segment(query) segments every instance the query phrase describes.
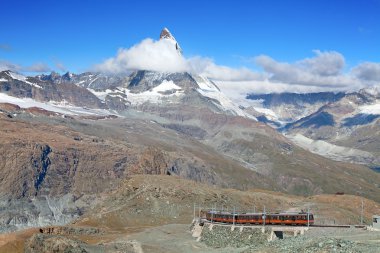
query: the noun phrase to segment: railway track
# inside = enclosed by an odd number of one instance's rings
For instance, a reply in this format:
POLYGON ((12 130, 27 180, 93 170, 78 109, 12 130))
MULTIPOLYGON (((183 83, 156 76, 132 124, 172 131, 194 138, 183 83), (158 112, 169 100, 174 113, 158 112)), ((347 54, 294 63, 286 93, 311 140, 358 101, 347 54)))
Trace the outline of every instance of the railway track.
MULTIPOLYGON (((335 228, 364 228, 367 226, 363 225, 327 225, 315 224, 307 226, 287 225, 283 225, 265 224, 266 225, 260 224, 244 224, 236 223, 233 225, 237 226, 252 227, 274 226, 277 227, 308 227, 335 228)), ((202 219, 201 222, 204 223, 221 225, 228 226, 232 226, 233 224, 229 223, 217 222, 212 222, 208 220, 202 219)))
POLYGON ((314 225, 310 225, 310 227, 326 227, 341 228, 364 228, 367 226, 363 225, 324 225, 312 224, 314 225))

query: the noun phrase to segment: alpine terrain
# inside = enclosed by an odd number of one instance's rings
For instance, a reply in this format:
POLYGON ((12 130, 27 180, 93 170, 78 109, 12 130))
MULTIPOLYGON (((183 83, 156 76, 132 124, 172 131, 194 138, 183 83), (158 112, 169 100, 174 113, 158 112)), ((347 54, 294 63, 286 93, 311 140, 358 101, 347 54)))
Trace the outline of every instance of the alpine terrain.
MULTIPOLYGON (((26 76, 11 70, 0 71, 0 232, 5 233, 0 235, 0 252, 176 252, 183 241, 185 252, 219 252, 213 246, 187 239, 181 224, 191 224, 194 204, 209 207, 214 205, 248 210, 254 208, 281 211, 312 210, 317 218, 327 224, 333 223, 358 224, 361 210, 357 207, 363 200, 365 204, 364 222, 369 223, 372 215, 380 210, 380 175, 377 171, 380 165, 380 93, 376 88, 347 93, 315 93, 247 94, 247 99, 256 101, 258 106, 244 107, 232 102, 230 98, 220 90, 215 80, 190 72, 162 72, 145 69, 138 69, 122 74, 109 74, 104 72, 56 73, 26 76), (178 242, 168 245, 168 234, 178 234, 178 242)), ((159 37, 179 55, 183 54, 181 47, 169 30, 164 28, 159 37)))

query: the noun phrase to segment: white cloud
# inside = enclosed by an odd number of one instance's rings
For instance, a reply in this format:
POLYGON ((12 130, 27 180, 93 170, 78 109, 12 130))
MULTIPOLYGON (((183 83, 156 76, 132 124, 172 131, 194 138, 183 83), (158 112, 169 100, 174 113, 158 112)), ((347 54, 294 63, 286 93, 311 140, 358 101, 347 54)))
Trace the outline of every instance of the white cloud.
POLYGON ((36 72, 38 73, 43 72, 47 72, 51 71, 51 69, 47 64, 43 63, 35 63, 29 66, 24 66, 12 63, 8 61, 2 60, 0 60, 0 71, 9 70, 16 72, 36 72))
POLYGON ((368 81, 380 82, 380 63, 366 62, 364 63, 362 63, 357 66, 352 70, 353 74, 359 78, 360 79, 368 81))
POLYGON ((254 72, 247 68, 242 68, 236 69, 215 64, 213 60, 209 58, 197 56, 196 57, 186 58, 178 53, 175 48, 175 42, 171 40, 165 39, 157 41, 150 39, 146 39, 139 43, 128 49, 119 49, 116 56, 108 59, 102 63, 95 66, 93 70, 109 73, 127 73, 134 70, 147 70, 167 72, 181 72, 185 71, 193 73, 205 75, 213 79, 224 80, 250 80, 263 79, 261 74, 254 72))
POLYGON ((262 74, 254 72, 248 68, 242 67, 237 69, 225 66, 218 65, 214 63, 213 59, 196 56, 198 57, 193 57, 187 60, 189 70, 194 73, 206 76, 212 79, 218 80, 229 81, 238 81, 257 80, 261 80, 265 78, 262 74))
POLYGON ((345 64, 344 58, 340 53, 334 52, 323 52, 316 50, 313 52, 317 55, 311 58, 307 58, 294 63, 280 62, 277 61, 268 56, 263 55, 255 58, 256 63, 263 68, 266 73, 270 75, 269 80, 275 82, 308 86, 331 87, 336 87, 336 88, 356 86, 360 85, 360 82, 350 74, 342 74, 342 71, 345 64))
POLYGON ((40 72, 38 73, 45 72, 50 72, 51 70, 51 69, 47 64, 43 63, 35 63, 30 66, 24 68, 24 71, 31 72, 40 72))
POLYGON ((256 103, 245 99, 248 94, 253 93, 259 94, 274 93, 290 92, 299 93, 306 93, 326 91, 330 91, 334 92, 339 91, 347 91, 347 87, 322 87, 305 85, 293 84, 278 82, 267 80, 253 80, 249 81, 214 81, 223 92, 234 102, 240 105, 244 106, 248 106, 256 103))
POLYGON ((185 58, 176 51, 174 41, 166 39, 155 41, 151 39, 145 39, 140 43, 128 49, 120 49, 115 57, 107 59, 107 60, 100 64, 95 66, 95 70, 104 72, 115 73, 125 73, 134 70, 148 70, 164 72, 182 72, 188 70, 187 64, 185 58))
POLYGON ((345 64, 345 60, 343 56, 339 53, 334 51, 321 52, 320 50, 314 50, 313 52, 317 55, 311 58, 307 58, 298 62, 298 65, 303 66, 303 69, 312 73, 316 75, 325 76, 335 76, 340 74, 345 64))

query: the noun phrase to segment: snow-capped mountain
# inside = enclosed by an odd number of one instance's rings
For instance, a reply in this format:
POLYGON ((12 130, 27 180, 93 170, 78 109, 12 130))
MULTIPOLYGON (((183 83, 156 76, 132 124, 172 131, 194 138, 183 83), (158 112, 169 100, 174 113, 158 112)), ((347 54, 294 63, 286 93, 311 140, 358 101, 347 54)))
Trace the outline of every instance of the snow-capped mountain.
POLYGON ((254 103, 256 105, 246 108, 247 111, 256 116, 258 120, 270 124, 275 127, 282 127, 289 123, 294 122, 315 112, 323 106, 329 103, 334 102, 342 98, 346 94, 343 92, 336 93, 330 92, 321 92, 317 93, 307 93, 303 94, 293 93, 282 93, 260 94, 248 94, 246 99, 250 100, 250 104, 254 103))
POLYGON ((95 90, 99 90, 116 87, 128 82, 128 77, 112 75, 106 75, 101 73, 87 72, 79 74, 76 74, 68 72, 63 75, 61 75, 55 72, 50 73, 52 74, 46 75, 40 75, 35 77, 43 81, 50 81, 56 84, 65 83, 73 83, 77 85, 85 88, 89 88, 95 90))
MULTIPOLYGON (((64 82, 56 83, 52 80, 44 80, 37 77, 26 77, 20 74, 10 71, 2 71, 0 74, 0 102, 5 102, 9 103, 13 101, 17 105, 25 107, 29 105, 44 108, 52 108, 57 106, 70 107, 90 108, 97 109, 106 109, 106 105, 92 93, 88 90, 84 88, 69 82, 64 82)), ((57 80, 58 75, 54 74, 52 76, 57 80)))
POLYGON ((370 165, 372 167, 380 167, 380 149, 378 144, 380 141, 380 96, 377 88, 369 88, 355 92, 346 94, 337 101, 324 105, 317 111, 301 119, 289 124, 284 128, 288 137, 292 139, 298 144, 316 153, 338 160, 352 161, 370 165))
POLYGON ((96 96, 107 104, 117 104, 122 107, 123 104, 138 109, 144 108, 146 110, 151 105, 157 108, 172 107, 175 105, 179 107, 183 106, 202 107, 210 109, 211 111, 227 113, 233 115, 246 117, 254 119, 254 117, 245 112, 224 95, 216 85, 210 80, 204 77, 185 72, 181 73, 167 73, 141 70, 133 72, 129 77, 129 82, 125 83, 120 83, 120 86, 115 87, 102 90, 94 90, 90 89, 96 96))
POLYGON ((67 73, 62 76, 56 73, 34 77, 26 77, 10 71, 4 71, 0 73, 0 91, 3 93, 1 102, 11 102, 10 97, 17 97, 12 101, 17 101, 18 105, 22 105, 20 99, 26 99, 35 106, 40 102, 41 107, 49 108, 41 104, 48 102, 54 105, 65 105, 114 110, 121 112, 131 106, 137 109, 149 105, 163 107, 176 105, 206 107, 215 112, 223 112, 233 115, 254 118, 234 104, 225 96, 213 82, 206 78, 188 73, 167 73, 148 71, 138 71, 134 72, 128 77, 117 77, 96 73, 84 73, 79 75, 67 73))

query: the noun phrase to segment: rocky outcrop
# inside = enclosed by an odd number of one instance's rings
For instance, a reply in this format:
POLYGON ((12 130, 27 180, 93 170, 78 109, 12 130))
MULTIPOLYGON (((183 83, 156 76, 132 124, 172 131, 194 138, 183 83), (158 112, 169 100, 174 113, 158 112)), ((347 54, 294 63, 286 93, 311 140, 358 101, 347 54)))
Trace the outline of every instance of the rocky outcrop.
POLYGON ((47 173, 47 171, 51 163, 50 158, 48 157, 52 150, 51 149, 48 145, 44 145, 42 146, 37 144, 36 148, 38 152, 36 157, 33 153, 31 160, 33 167, 34 165, 35 171, 35 179, 34 186, 37 193, 39 189, 44 180, 47 173))
POLYGON ((103 242, 96 244, 89 244, 79 240, 72 236, 68 236, 45 234, 39 233, 35 234, 25 242, 24 253, 89 253, 105 252, 110 253, 118 253, 122 252, 129 253, 142 253, 141 247, 136 247, 136 242, 134 241, 120 240, 108 242, 104 242, 104 240, 98 240, 103 242))
POLYGON ((156 148, 152 147, 148 147, 141 155, 138 160, 137 164, 134 165, 131 169, 131 173, 134 174, 144 174, 163 175, 167 174, 168 164, 168 157, 160 150, 156 148))
POLYGON ((72 253, 86 253, 91 251, 86 250, 83 242, 65 237, 61 236, 53 236, 41 234, 34 234, 25 244, 25 253, 52 253, 50 252, 63 253, 69 252, 72 253))

